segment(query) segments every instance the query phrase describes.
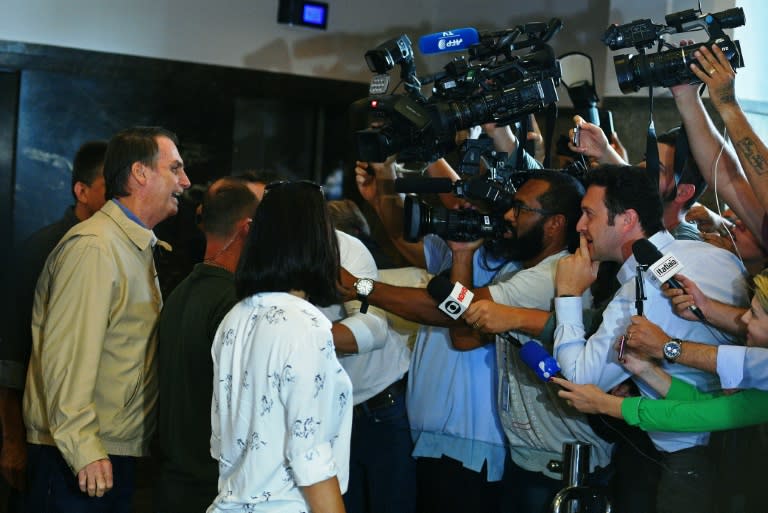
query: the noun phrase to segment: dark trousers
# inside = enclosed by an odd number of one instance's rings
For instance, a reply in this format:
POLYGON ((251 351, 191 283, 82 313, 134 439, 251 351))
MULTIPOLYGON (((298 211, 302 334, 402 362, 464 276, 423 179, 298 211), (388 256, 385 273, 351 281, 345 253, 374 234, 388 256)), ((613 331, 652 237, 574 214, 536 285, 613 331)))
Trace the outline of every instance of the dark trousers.
POLYGON ((343 496, 347 513, 412 513, 416 511, 416 463, 411 455, 413 447, 406 410, 404 392, 393 397, 394 405, 372 409, 364 403, 355 407, 351 439, 349 481, 348 492, 343 496))
MULTIPOLYGON (((508 453, 505 462, 505 469, 502 483, 501 512, 506 513, 550 513, 552 509, 552 502, 558 492, 565 487, 563 480, 551 478, 540 472, 529 471, 520 467, 513 462, 508 453)), ((598 468, 585 479, 584 485, 598 488, 605 491, 605 495, 609 494, 607 487, 613 470, 609 468, 602 469, 598 468)), ((580 511, 598 511, 596 507, 590 504, 583 507, 580 511)))
POLYGON ((678 513, 682 511, 688 511, 700 513, 710 513, 716 511, 715 476, 715 470, 710 448, 706 446, 699 446, 670 453, 661 453, 661 461, 662 465, 657 496, 657 513, 678 513))
POLYGON ((417 458, 418 508, 418 513, 439 513, 498 512, 500 507, 501 482, 487 482, 487 463, 481 472, 476 472, 463 466, 462 462, 444 456, 440 458, 417 458))
POLYGON ((114 487, 101 498, 91 497, 80 491, 77 477, 68 466, 57 448, 45 445, 28 444, 28 487, 25 499, 27 513, 132 513, 132 500, 135 488, 135 457, 109 455, 112 466, 114 487))

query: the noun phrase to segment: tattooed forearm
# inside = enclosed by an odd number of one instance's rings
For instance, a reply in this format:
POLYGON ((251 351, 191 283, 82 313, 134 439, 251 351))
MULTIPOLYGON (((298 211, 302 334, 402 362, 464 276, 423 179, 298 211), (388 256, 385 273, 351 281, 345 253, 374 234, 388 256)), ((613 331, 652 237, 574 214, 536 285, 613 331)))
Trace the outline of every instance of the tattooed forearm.
POLYGON ((760 149, 753 139, 749 137, 746 137, 736 143, 736 147, 741 153, 744 159, 754 168, 757 173, 761 175, 768 171, 768 167, 765 156, 760 151, 760 149))
POLYGON ((736 99, 735 95, 733 91, 728 91, 730 92, 725 92, 720 94, 720 102, 723 104, 732 104, 736 103, 736 99))

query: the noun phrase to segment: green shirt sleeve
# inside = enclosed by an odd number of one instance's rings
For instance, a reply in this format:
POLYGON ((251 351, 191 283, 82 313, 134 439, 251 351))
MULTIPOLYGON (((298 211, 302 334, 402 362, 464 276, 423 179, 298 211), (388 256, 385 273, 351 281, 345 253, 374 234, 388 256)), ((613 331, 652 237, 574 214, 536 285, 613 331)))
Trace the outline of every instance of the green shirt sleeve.
POLYGON ((674 378, 666 399, 652 399, 636 397, 624 399, 622 403, 622 414, 626 422, 647 431, 694 432, 712 431, 730 429, 768 422, 768 392, 752 389, 745 390, 729 395, 710 394, 699 391, 693 386, 674 378))

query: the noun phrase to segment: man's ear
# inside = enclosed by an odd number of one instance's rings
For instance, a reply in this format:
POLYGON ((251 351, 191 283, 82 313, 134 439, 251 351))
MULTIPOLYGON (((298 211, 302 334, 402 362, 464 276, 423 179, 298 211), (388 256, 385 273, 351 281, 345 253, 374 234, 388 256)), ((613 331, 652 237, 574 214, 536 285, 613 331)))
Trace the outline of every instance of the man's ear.
POLYGON ((677 189, 677 193, 675 198, 675 202, 680 204, 684 204, 688 202, 696 193, 696 189, 695 185, 691 184, 678 184, 677 189))
POLYGON ((142 185, 146 184, 146 166, 140 162, 136 160, 131 166, 131 175, 136 181, 142 185))
POLYGON ((556 214, 551 216, 547 219, 545 223, 545 227, 547 227, 551 230, 561 229, 565 229, 567 222, 565 214, 556 214))
POLYGON ((249 217, 250 218, 245 218, 240 221, 242 224, 240 228, 244 237, 248 235, 249 232, 252 225, 253 219, 249 217))
POLYGON ((623 215, 622 222, 624 228, 630 229, 635 227, 639 225, 639 216, 635 209, 628 209, 620 215, 623 215))
POLYGON ((77 200, 77 202, 85 204, 88 200, 88 185, 78 180, 73 187, 73 192, 77 200))

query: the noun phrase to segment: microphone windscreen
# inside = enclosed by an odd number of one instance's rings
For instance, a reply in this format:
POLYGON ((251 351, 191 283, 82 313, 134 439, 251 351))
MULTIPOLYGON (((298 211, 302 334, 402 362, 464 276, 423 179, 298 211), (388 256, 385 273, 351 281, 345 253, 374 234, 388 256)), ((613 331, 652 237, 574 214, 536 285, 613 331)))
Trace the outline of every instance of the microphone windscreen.
POLYGON ((550 378, 560 373, 560 368, 555 358, 548 353, 544 347, 534 341, 530 340, 519 349, 519 354, 524 363, 543 381, 549 381, 550 378))
POLYGON ((651 265, 661 259, 663 256, 656 246, 653 243, 646 239, 638 239, 633 243, 632 248, 633 253, 638 263, 642 265, 651 265))
POLYGON ((430 280, 427 285, 427 291, 431 297, 439 303, 443 302, 452 292, 454 285, 449 279, 443 276, 437 275, 430 280))

